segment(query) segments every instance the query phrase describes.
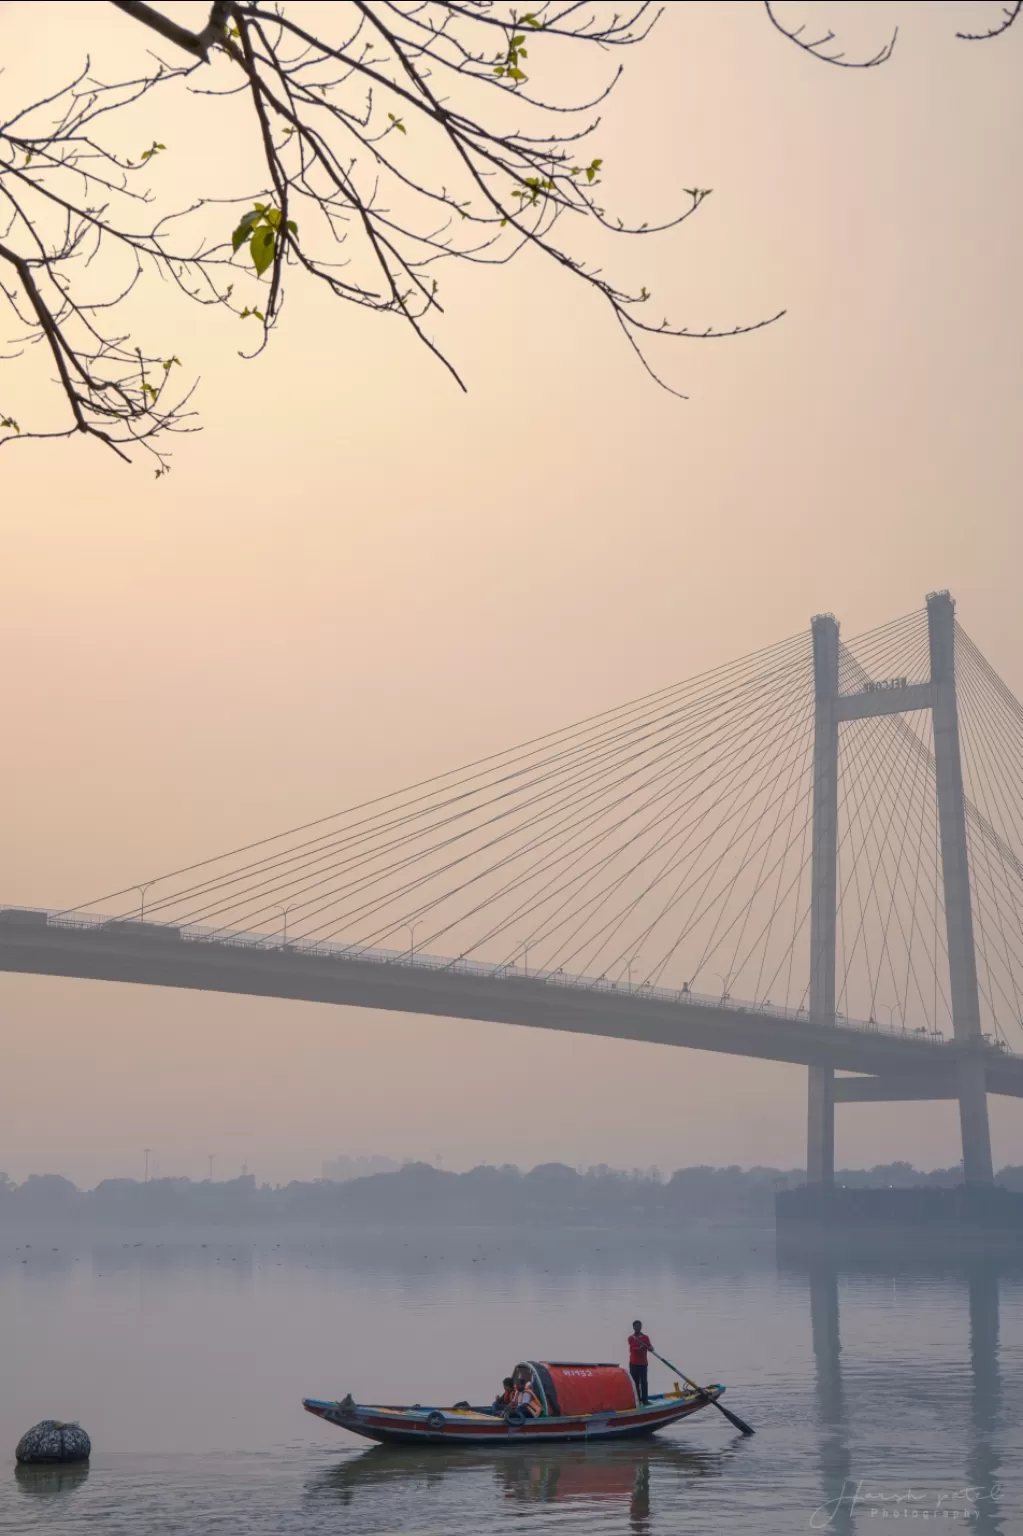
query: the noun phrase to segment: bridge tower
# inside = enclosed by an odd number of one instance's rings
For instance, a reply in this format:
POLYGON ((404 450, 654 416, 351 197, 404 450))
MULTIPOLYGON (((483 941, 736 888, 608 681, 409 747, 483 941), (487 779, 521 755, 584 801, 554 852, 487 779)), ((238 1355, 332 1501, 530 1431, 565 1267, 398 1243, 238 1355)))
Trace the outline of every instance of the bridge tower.
MULTIPOLYGON (((987 1185, 993 1176, 971 898, 956 690, 954 602, 947 591, 927 596, 930 678, 926 683, 899 682, 883 689, 844 694, 839 691, 839 626, 832 615, 819 615, 812 622, 815 706, 811 896, 810 1015, 824 1027, 836 1023, 836 975, 839 726, 844 722, 929 708, 932 712, 936 789, 956 1067, 954 1094, 959 1104, 965 1182, 987 1185)), ((808 1182, 824 1187, 833 1184, 835 1080, 831 1066, 809 1067, 807 1160, 808 1182)), ((881 1090, 876 1097, 893 1098, 899 1095, 881 1090)))

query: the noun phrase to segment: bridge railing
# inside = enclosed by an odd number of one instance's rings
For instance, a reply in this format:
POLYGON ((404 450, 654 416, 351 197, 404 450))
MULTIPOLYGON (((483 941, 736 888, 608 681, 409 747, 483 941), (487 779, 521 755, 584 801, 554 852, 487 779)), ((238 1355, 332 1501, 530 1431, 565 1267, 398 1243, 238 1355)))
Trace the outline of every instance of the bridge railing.
MULTIPOLYGON (((530 969, 515 962, 494 962, 440 956, 407 948, 400 950, 342 944, 332 941, 299 938, 284 943, 281 934, 193 925, 180 926, 80 912, 21 908, 22 913, 33 912, 50 927, 92 930, 115 926, 143 937, 143 930, 177 936, 185 942, 312 956, 465 975, 496 980, 514 980, 581 991, 618 994, 640 1002, 645 1000, 716 1008, 746 1016, 760 1015, 782 1021, 802 1023, 811 1022, 806 1009, 733 999, 727 994, 702 994, 688 987, 666 988, 643 982, 624 981, 554 970, 530 969)), ((835 1027, 891 1036, 929 1046, 955 1044, 939 1032, 870 1020, 852 1019, 838 1013, 835 1027)), ((1000 1055, 1016 1055, 1003 1044, 989 1044, 1000 1055)))

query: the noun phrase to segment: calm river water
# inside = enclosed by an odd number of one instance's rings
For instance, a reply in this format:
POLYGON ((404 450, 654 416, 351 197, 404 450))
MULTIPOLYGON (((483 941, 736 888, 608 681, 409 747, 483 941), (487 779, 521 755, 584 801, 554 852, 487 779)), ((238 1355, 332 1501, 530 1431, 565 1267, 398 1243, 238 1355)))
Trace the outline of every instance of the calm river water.
MULTIPOLYGON (((151 1236, 140 1242, 57 1234, 0 1235, 0 1530, 14 1532, 245 1536, 430 1536, 508 1530, 519 1536, 656 1536, 670 1532, 868 1532, 928 1520, 933 1528, 1023 1534, 1023 1265, 1006 1261, 802 1261, 777 1256, 772 1233, 706 1232, 686 1242, 602 1233, 525 1234, 465 1232, 297 1239, 151 1236), (649 1442, 617 1447, 475 1453, 409 1452, 373 1448, 302 1413, 302 1395, 402 1401, 488 1400, 517 1358, 621 1359, 632 1318, 638 1314, 661 1350, 693 1376, 726 1381, 732 1406, 759 1431, 746 1441, 713 1409, 649 1442), (12 1450, 22 1431, 43 1416, 81 1420, 95 1448, 88 1470, 16 1475, 12 1450)), ((651 1385, 670 1382, 656 1365, 651 1385)))

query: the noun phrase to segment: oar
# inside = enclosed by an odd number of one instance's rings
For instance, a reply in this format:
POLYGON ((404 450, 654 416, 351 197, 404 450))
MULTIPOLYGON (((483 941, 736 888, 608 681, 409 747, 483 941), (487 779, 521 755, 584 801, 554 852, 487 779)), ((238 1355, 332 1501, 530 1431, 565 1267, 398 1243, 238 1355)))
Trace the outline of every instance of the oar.
POLYGON ((651 1353, 696 1392, 707 1401, 712 1403, 733 1425, 745 1435, 750 1436, 755 1433, 752 1427, 735 1414, 723 1406, 719 1399, 711 1396, 702 1388, 689 1378, 676 1366, 650 1348, 651 1353))

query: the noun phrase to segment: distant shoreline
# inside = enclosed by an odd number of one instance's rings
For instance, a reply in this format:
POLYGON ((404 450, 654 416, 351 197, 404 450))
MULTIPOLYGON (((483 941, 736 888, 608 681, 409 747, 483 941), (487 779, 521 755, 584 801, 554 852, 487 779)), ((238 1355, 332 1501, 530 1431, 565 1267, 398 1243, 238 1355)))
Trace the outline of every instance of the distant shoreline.
MULTIPOLYGON (((87 1192, 58 1175, 32 1176, 19 1186, 0 1175, 0 1235, 34 1228, 73 1228, 96 1233, 199 1231, 231 1232, 403 1230, 412 1227, 478 1230, 497 1229, 671 1231, 698 1224, 736 1227, 773 1225, 775 1195, 805 1183, 802 1170, 695 1167, 679 1170, 670 1177, 601 1167, 581 1173, 563 1164, 543 1164, 531 1170, 483 1165, 462 1174, 444 1171, 424 1163, 411 1163, 393 1172, 376 1173, 340 1182, 328 1180, 259 1186, 252 1174, 228 1181, 173 1179, 106 1180, 87 1192)), ((963 1181, 960 1168, 921 1173, 904 1163, 838 1173, 837 1182, 851 1188, 952 1188, 963 1181)), ((1023 1191, 1023 1168, 1008 1167, 997 1176, 1003 1187, 1023 1191)))

